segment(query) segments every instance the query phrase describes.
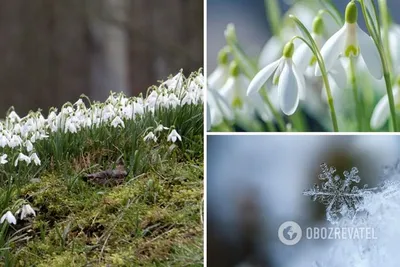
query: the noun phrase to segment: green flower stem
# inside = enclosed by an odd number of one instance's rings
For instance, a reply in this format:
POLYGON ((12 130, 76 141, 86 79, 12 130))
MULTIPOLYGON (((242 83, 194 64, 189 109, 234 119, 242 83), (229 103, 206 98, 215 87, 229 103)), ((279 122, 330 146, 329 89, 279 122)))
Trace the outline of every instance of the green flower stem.
POLYGON ((358 130, 360 133, 363 129, 362 117, 361 110, 361 106, 359 100, 359 94, 356 79, 356 75, 354 59, 351 55, 349 58, 350 62, 350 80, 351 86, 353 93, 355 104, 355 111, 357 120, 358 130))
POLYGON ((293 39, 297 38, 303 41, 313 52, 316 57, 319 66, 321 70, 322 76, 326 91, 328 104, 329 105, 332 122, 334 132, 338 132, 339 130, 335 109, 332 95, 327 73, 323 59, 319 49, 317 45, 311 35, 307 29, 298 18, 293 15, 289 15, 290 18, 294 20, 294 21, 305 35, 308 38, 309 42, 302 37, 298 36, 294 37, 293 39))
POLYGON ((327 11, 338 24, 339 25, 341 26, 344 23, 343 18, 340 12, 337 8, 333 3, 332 1, 328 0, 320 0, 321 5, 326 8, 327 11))
MULTIPOLYGON (((388 62, 387 57, 384 50, 380 36, 380 32, 375 32, 371 24, 371 21, 367 14, 366 6, 365 5, 364 0, 360 0, 361 5, 363 14, 366 24, 367 28, 373 39, 378 50, 381 59, 381 63, 383 68, 383 73, 385 81, 388 98, 389 102, 390 110, 393 126, 393 131, 397 132, 398 131, 396 115, 396 111, 395 107, 391 81, 390 70, 388 66, 388 62)), ((378 31, 380 31, 380 27, 378 27, 378 31)))
POLYGON ((391 69, 392 65, 392 62, 390 54, 389 37, 389 33, 390 17, 387 5, 387 1, 385 0, 379 0, 379 7, 381 16, 381 20, 383 31, 383 43, 386 53, 386 55, 390 69, 391 69))

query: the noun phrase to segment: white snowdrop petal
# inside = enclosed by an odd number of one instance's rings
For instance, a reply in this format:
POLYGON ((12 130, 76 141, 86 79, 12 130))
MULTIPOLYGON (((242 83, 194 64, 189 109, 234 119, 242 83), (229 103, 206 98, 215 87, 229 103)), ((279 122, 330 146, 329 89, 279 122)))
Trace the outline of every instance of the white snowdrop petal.
POLYGON ((229 74, 229 70, 228 66, 222 65, 218 65, 216 69, 208 76, 208 83, 209 87, 213 89, 218 90, 223 86, 227 79, 229 74))
MULTIPOLYGON (((343 52, 343 48, 345 43, 345 36, 347 25, 346 27, 346 23, 342 28, 329 38, 321 50, 321 54, 324 60, 326 69, 328 71, 332 68, 335 62, 338 58, 341 52, 343 52)), ((316 65, 315 74, 317 76, 321 76, 322 74, 318 64, 316 65)))
POLYGON ((294 63, 292 63, 292 70, 296 79, 297 85, 298 85, 299 97, 301 100, 305 100, 306 98, 306 85, 305 80, 303 74, 302 74, 294 63))
POLYGON ((233 120, 234 116, 233 112, 230 107, 230 106, 222 96, 215 90, 209 89, 208 91, 208 95, 207 100, 210 106, 212 120, 211 118, 212 125, 216 125, 220 123, 220 119, 225 118, 229 120, 233 120))
POLYGON ((254 93, 258 91, 262 87, 275 71, 282 59, 282 58, 270 64, 258 72, 252 80, 247 90, 247 95, 249 95, 254 93))
POLYGON ((235 96, 235 92, 234 88, 235 82, 235 78, 233 77, 229 77, 223 86, 220 90, 220 95, 230 104, 231 104, 235 96))
POLYGON ((281 75, 278 86, 278 91, 281 110, 282 110, 284 114, 289 115, 293 114, 297 108, 299 101, 299 94, 297 81, 289 62, 284 68, 281 75))
POLYGON ((338 61, 336 61, 332 69, 329 71, 328 76, 331 76, 334 80, 336 84, 339 88, 344 89, 347 87, 347 76, 346 72, 341 63, 340 60, 338 61))
POLYGON ((357 34, 362 57, 370 73, 377 79, 381 79, 383 75, 383 72, 380 58, 379 53, 372 38, 366 33, 357 25, 357 34))
POLYGON ((392 63, 395 72, 399 72, 398 71, 400 67, 400 26, 396 24, 394 24, 390 27, 389 32, 389 47, 392 59, 392 63))
MULTIPOLYGON (((380 99, 373 112, 370 123, 371 128, 376 129, 383 127, 389 118, 390 116, 390 111, 389 100, 387 95, 386 95, 380 99)), ((395 100, 397 99, 399 95, 399 91, 396 87, 393 91, 393 95, 395 100)))
POLYGON ((293 55, 293 61, 294 63, 301 72, 301 73, 305 73, 305 72, 309 66, 310 63, 313 56, 313 54, 310 48, 304 43, 302 43, 299 47, 295 49, 295 51, 293 55))

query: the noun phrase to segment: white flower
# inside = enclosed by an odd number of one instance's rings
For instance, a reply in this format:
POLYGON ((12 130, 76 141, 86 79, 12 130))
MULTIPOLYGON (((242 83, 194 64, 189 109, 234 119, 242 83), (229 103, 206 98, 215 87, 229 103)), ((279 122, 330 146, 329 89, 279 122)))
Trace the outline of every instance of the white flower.
POLYGON ((36 153, 34 153, 30 155, 30 159, 34 161, 35 165, 41 165, 41 162, 39 158, 36 153))
POLYGON ((15 111, 11 111, 9 115, 8 116, 8 117, 12 123, 16 122, 20 122, 21 120, 17 113, 15 111))
MULTIPOLYGON (((381 63, 378 51, 372 38, 359 27, 357 21, 357 5, 352 1, 347 5, 346 12, 346 21, 343 27, 329 38, 321 50, 321 54, 324 60, 327 71, 331 70, 335 63, 339 58, 340 56, 351 57, 357 57, 361 55, 370 73, 377 79, 381 79, 383 74, 381 63)), ((321 76, 321 71, 318 65, 315 70, 315 76, 321 76)))
POLYGON ((32 151, 33 147, 33 145, 31 141, 29 140, 28 139, 25 143, 25 147, 26 147, 28 152, 32 151))
POLYGON ((24 205, 23 204, 22 208, 17 211, 16 214, 19 214, 20 212, 20 219, 22 220, 29 216, 30 215, 34 215, 32 216, 36 217, 36 214, 33 208, 28 204, 24 205))
POLYGON ((10 212, 12 211, 7 211, 0 219, 0 223, 3 223, 6 219, 9 224, 14 224, 15 226, 16 222, 16 219, 12 213, 10 212))
POLYGON ((72 118, 68 118, 66 121, 65 126, 64 133, 70 132, 71 133, 77 133, 78 130, 75 123, 72 120, 72 118))
POLYGON ((215 90, 219 90, 225 83, 228 78, 229 74, 228 57, 228 50, 229 49, 225 48, 219 52, 218 59, 218 64, 215 70, 209 75, 207 80, 208 86, 208 88, 211 88, 215 90))
POLYGON ((256 74, 248 87, 247 94, 250 95, 256 93, 273 75, 272 83, 277 86, 280 107, 284 114, 291 115, 295 112, 298 106, 300 97, 303 100, 305 96, 305 82, 304 77, 293 62, 292 57, 294 50, 294 46, 292 41, 285 45, 282 57, 276 61, 268 65, 256 74))
POLYGON ((230 104, 231 109, 237 112, 242 116, 254 116, 256 110, 261 117, 265 122, 271 118, 270 112, 267 106, 263 101, 260 94, 253 94, 247 97, 246 90, 250 83, 250 80, 246 76, 239 72, 238 65, 234 62, 232 62, 230 68, 230 76, 220 91, 221 96, 230 104))
POLYGON ((392 24, 389 29, 389 46, 392 63, 394 72, 397 73, 400 71, 400 25, 396 24, 392 24))
POLYGON ((165 127, 161 124, 160 124, 155 128, 154 132, 160 132, 164 130, 168 130, 170 128, 166 127, 165 127))
POLYGON ((0 158, 0 164, 6 164, 8 162, 7 159, 8 155, 7 154, 3 154, 0 158))
POLYGON ((149 132, 144 138, 144 141, 148 141, 153 140, 155 142, 157 142, 157 138, 154 134, 153 132, 149 132))
POLYGON ((167 141, 171 141, 171 142, 175 143, 177 140, 182 141, 181 137, 177 132, 174 128, 174 131, 173 129, 169 135, 168 134, 167 141))
POLYGON ((16 135, 13 135, 9 141, 8 144, 9 147, 14 148, 21 145, 22 144, 22 140, 20 136, 16 135))
POLYGON ((218 91, 208 88, 207 103, 209 105, 210 109, 210 122, 212 126, 215 126, 220 124, 225 119, 231 121, 234 119, 234 115, 232 110, 231 110, 230 106, 227 102, 221 95, 218 91))
POLYGON ((31 163, 31 159, 30 157, 23 154, 24 153, 19 153, 18 157, 15 161, 14 166, 17 166, 19 161, 24 161, 29 165, 31 163))
POLYGON ((125 128, 124 122, 122 120, 119 116, 116 116, 111 123, 111 125, 115 128, 117 128, 120 124, 122 128, 125 128))
POLYGON ((9 141, 7 137, 5 135, 1 134, 0 137, 0 147, 4 147, 3 148, 8 145, 9 141))
MULTIPOLYGON (((389 100, 387 94, 385 96, 381 98, 375 107, 371 118, 370 125, 372 129, 378 129, 384 126, 391 114, 390 111, 389 100)), ((395 107, 400 105, 400 89, 398 84, 393 87, 393 93, 395 107)))

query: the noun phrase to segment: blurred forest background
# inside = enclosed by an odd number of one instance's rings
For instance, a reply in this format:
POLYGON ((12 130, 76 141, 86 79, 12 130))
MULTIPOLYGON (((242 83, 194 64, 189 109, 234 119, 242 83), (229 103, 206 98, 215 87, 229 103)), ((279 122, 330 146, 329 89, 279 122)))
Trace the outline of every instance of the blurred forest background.
POLYGON ((4 115, 10 106, 14 106, 18 114, 23 115, 30 110, 42 109, 46 112, 50 106, 59 107, 67 101, 75 101, 83 93, 96 100, 104 100, 111 91, 122 91, 129 95, 135 95, 146 91, 148 87, 171 74, 175 74, 182 68, 186 74, 197 70, 203 66, 203 0, 37 0, 33 1, 21 0, 1 1, 0 16, 0 112, 4 115))

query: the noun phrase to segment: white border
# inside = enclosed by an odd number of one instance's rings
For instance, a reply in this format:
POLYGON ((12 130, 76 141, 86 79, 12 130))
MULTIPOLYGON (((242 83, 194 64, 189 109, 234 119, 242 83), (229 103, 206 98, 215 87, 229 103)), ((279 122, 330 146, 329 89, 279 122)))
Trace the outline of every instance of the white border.
POLYGON ((207 139, 208 135, 207 126, 207 81, 208 72, 207 71, 207 0, 202 0, 204 1, 203 14, 203 69, 204 76, 203 99, 203 129, 204 133, 203 134, 204 138, 203 143, 204 143, 203 156, 204 161, 203 168, 203 180, 204 178, 203 187, 203 266, 207 266, 207 139))

